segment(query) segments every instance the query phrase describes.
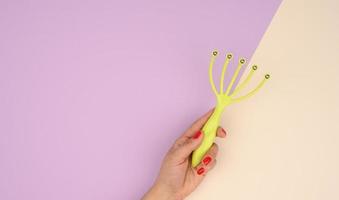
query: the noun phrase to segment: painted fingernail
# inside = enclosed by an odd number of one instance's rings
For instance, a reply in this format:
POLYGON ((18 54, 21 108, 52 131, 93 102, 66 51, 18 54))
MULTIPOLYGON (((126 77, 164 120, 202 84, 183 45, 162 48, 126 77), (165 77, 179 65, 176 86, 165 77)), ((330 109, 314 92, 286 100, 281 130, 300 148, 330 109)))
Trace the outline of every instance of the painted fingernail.
POLYGON ((222 128, 222 131, 225 136, 227 135, 226 131, 222 128))
POLYGON ((202 132, 200 131, 196 132, 198 133, 194 133, 196 134, 191 138, 196 139, 197 139, 201 136, 202 132))
POLYGON ((204 158, 203 161, 204 165, 208 165, 211 161, 213 159, 209 156, 208 156, 204 158))
POLYGON ((205 171, 206 170, 202 167, 197 170, 197 174, 200 175, 204 173, 205 171))

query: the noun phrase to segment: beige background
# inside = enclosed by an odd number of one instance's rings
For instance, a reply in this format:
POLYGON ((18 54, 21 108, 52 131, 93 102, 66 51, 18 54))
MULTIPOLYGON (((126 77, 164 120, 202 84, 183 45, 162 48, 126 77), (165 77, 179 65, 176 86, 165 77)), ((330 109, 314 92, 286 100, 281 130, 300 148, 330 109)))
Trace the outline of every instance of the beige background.
MULTIPOLYGON (((261 66, 256 77, 260 80, 266 71, 270 72, 272 78, 258 94, 250 99, 228 108, 223 117, 223 126, 230 132, 227 141, 218 141, 220 152, 218 156, 218 164, 214 170, 210 172, 200 187, 187 199, 196 200, 246 200, 250 199, 271 200, 339 200, 339 69, 339 0, 284 0, 251 61, 261 66)), ((255 80, 251 86, 256 85, 255 80)))

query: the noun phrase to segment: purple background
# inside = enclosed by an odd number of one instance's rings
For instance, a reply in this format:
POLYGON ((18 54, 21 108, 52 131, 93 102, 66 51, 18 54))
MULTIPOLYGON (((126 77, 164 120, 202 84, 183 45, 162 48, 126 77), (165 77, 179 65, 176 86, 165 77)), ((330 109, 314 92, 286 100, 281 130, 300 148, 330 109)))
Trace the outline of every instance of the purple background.
MULTIPOLYGON (((214 98, 209 86, 207 70, 211 51, 216 47, 222 54, 231 51, 237 56, 242 55, 248 58, 252 55, 281 0, 175 1, 82 1, 78 0, 38 1, 25 1, 1 0, 0 5, 0 186, 0 199, 5 200, 116 199, 127 200, 138 199, 149 187, 157 173, 162 157, 176 137, 200 115, 207 111, 214 103, 214 98)), ((219 58, 217 64, 222 64, 223 57, 219 58)))

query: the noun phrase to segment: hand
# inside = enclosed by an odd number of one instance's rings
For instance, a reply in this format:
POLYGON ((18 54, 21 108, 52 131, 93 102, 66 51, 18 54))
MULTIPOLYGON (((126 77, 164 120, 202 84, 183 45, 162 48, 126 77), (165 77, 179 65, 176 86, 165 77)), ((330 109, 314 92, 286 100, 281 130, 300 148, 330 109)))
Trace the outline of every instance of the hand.
MULTIPOLYGON (((216 157, 218 150, 218 148, 215 142, 203 158, 201 163, 197 167, 193 168, 191 165, 191 155, 194 150, 198 148, 202 141, 204 134, 200 131, 214 110, 211 110, 195 122, 182 136, 177 139, 164 158, 160 172, 152 188, 147 192, 143 198, 143 200, 181 200, 188 196, 201 183, 205 176, 216 164, 216 157)), ((226 133, 223 129, 219 127, 216 134, 219 137, 225 138, 226 133)))

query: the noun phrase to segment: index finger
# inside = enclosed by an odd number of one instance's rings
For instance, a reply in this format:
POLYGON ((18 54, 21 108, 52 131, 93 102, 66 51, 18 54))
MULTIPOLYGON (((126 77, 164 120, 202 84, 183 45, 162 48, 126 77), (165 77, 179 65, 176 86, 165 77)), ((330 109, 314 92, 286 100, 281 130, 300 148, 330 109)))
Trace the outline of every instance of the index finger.
POLYGON ((206 113, 193 123, 183 135, 184 136, 188 137, 192 137, 194 134, 202 129, 204 125, 208 120, 212 114, 214 110, 214 108, 210 110, 206 113))

